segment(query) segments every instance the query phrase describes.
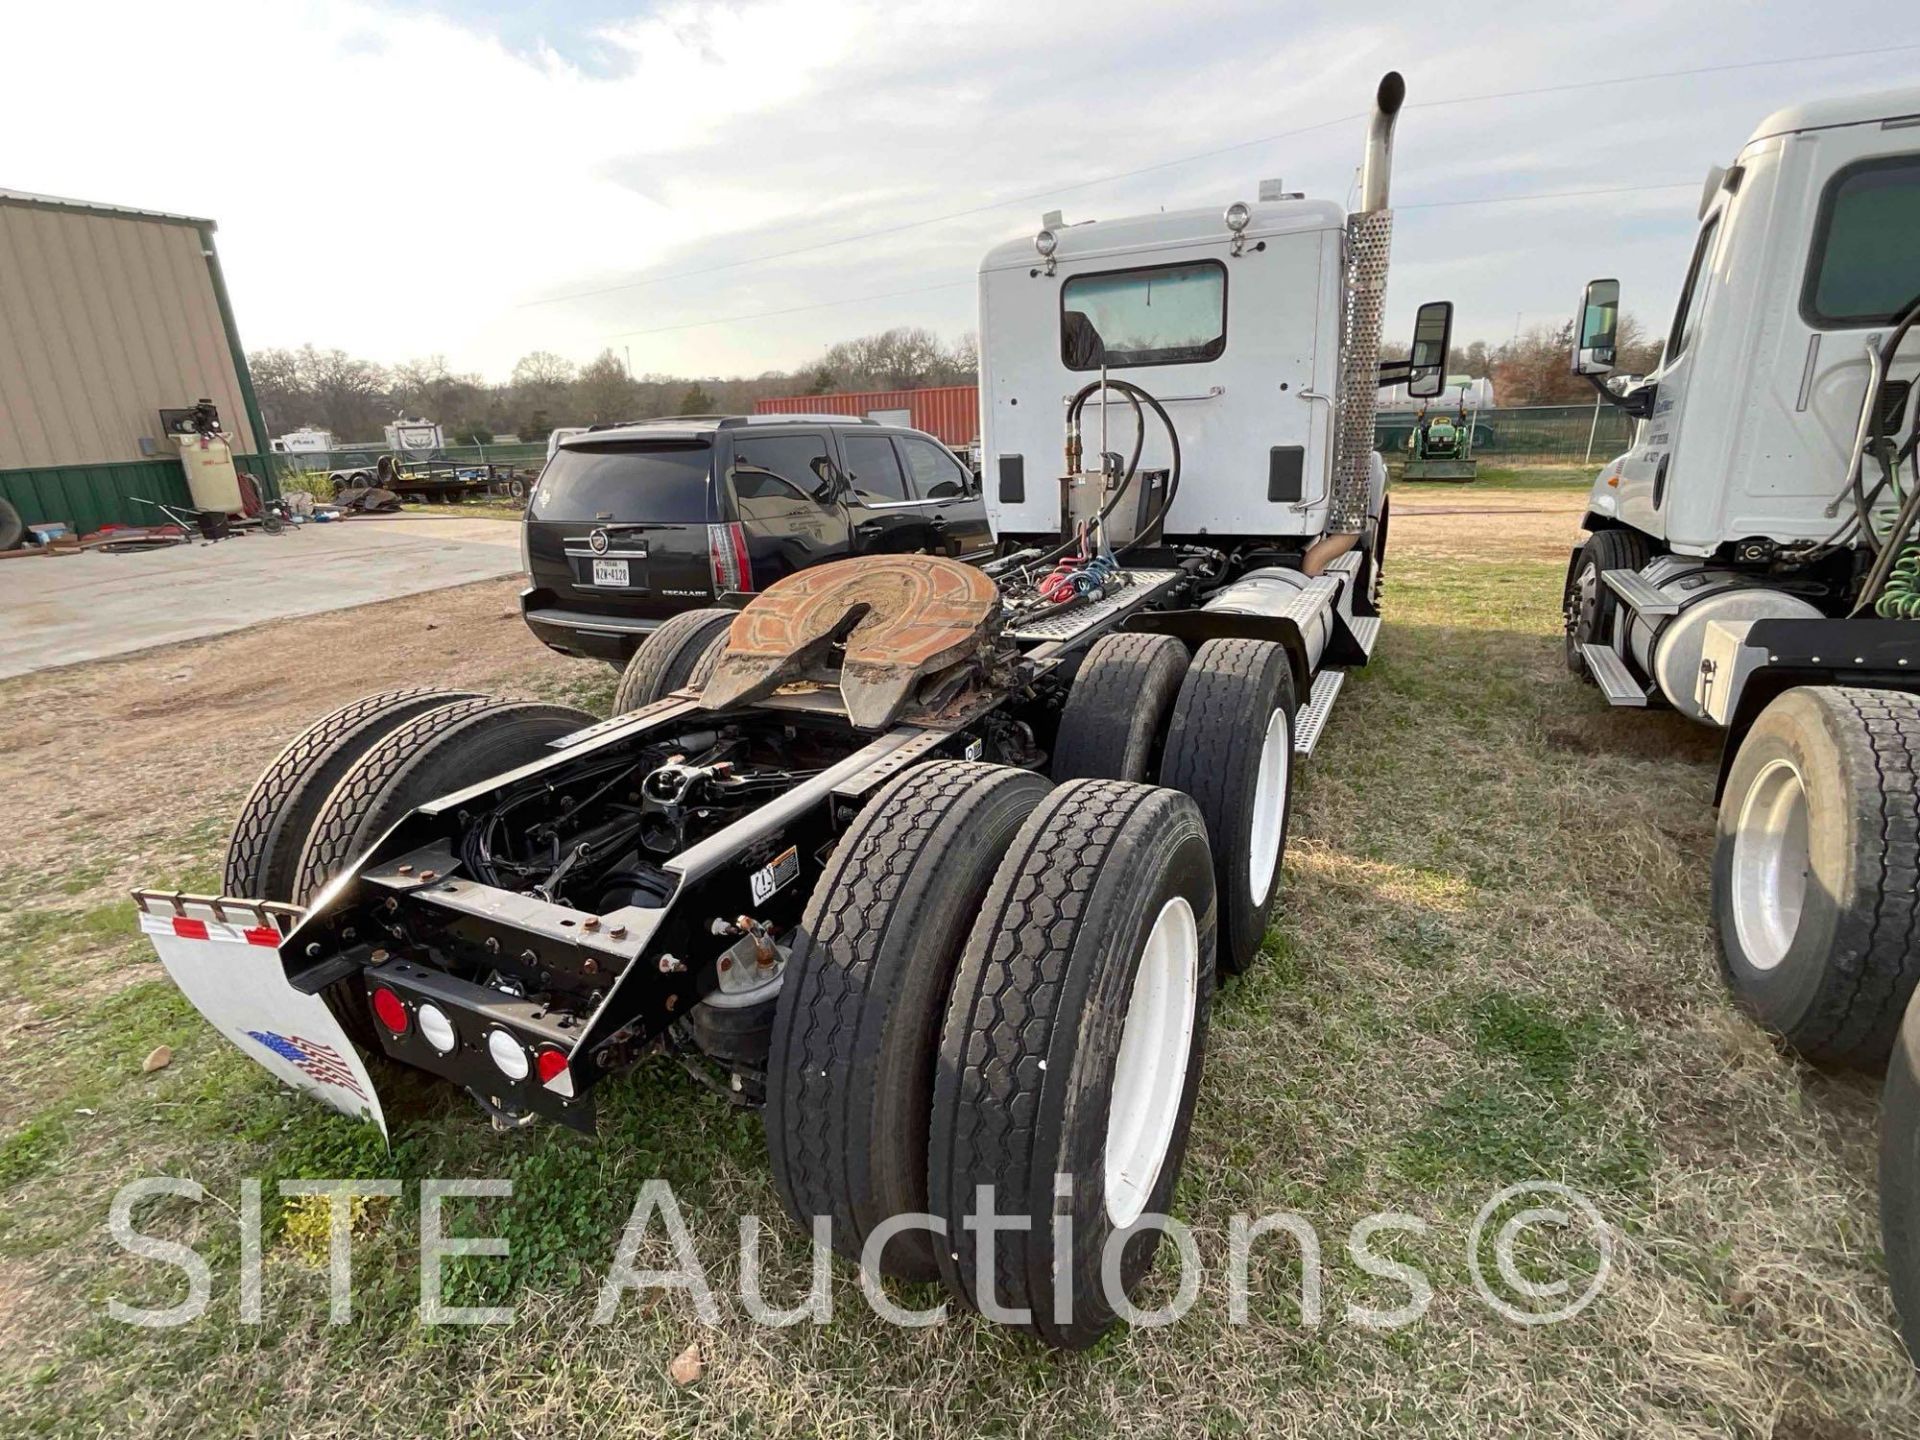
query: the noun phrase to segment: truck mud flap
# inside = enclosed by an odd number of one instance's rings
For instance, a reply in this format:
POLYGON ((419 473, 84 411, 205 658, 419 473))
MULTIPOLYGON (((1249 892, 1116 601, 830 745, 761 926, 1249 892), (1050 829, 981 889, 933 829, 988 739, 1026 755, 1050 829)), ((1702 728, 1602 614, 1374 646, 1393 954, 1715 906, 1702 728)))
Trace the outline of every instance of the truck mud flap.
POLYGON ((323 999, 291 988, 279 957, 283 936, 276 919, 298 912, 261 902, 136 890, 139 928, 150 940, 169 976, 202 1016, 241 1051, 286 1084, 347 1116, 369 1120, 388 1136, 383 1110, 371 1079, 355 1047, 323 999))

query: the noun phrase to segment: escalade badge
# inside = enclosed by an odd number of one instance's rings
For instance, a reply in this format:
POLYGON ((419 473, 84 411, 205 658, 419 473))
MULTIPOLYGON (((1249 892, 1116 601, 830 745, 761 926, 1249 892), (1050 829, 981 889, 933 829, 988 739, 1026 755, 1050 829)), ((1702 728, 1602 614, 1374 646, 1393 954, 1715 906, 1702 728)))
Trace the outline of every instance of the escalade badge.
POLYGON ((596 528, 588 535, 588 542, 591 549, 595 554, 602 555, 606 554, 609 548, 610 542, 607 532, 603 529, 596 528))

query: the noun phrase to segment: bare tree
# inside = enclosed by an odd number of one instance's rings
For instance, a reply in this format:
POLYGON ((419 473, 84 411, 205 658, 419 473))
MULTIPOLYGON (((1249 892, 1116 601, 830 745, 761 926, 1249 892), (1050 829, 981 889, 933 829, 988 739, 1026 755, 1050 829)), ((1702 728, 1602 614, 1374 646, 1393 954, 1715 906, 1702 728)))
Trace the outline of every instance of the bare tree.
POLYGON ((605 423, 623 419, 638 418, 638 387, 628 375, 624 363, 608 348, 583 368, 573 386, 571 418, 583 423, 605 423))
POLYGON ((391 409, 387 375, 379 365, 352 357, 338 349, 320 350, 308 343, 297 350, 276 349, 257 352, 248 363, 271 432, 309 426, 325 428, 338 437, 358 439, 376 435, 391 409))
POLYGON ((564 421, 571 408, 568 393, 576 372, 573 363, 552 352, 536 351, 523 357, 515 364, 510 381, 513 428, 523 438, 536 438, 564 421))
POLYGON ((391 373, 392 399, 402 411, 440 422, 449 434, 489 432, 486 422, 491 395, 479 375, 452 373, 442 355, 433 355, 399 364, 391 373))
POLYGON ((687 377, 650 373, 635 380, 610 348, 581 367, 555 352, 535 351, 520 358, 504 385, 452 371, 443 355, 429 354, 386 369, 336 350, 266 349, 249 356, 254 380, 270 431, 319 424, 345 440, 376 440, 382 424, 401 409, 440 422, 451 438, 489 437, 510 431, 530 440, 558 425, 596 423, 656 415, 750 412, 759 399, 789 394, 978 383, 978 341, 970 331, 947 343, 925 328, 898 327, 834 344, 819 359, 794 372, 767 370, 751 378, 687 377))
POLYGON ((899 327, 831 346, 814 369, 831 374, 835 389, 905 389, 944 382, 955 370, 954 362, 939 339, 930 330, 916 327, 899 327))

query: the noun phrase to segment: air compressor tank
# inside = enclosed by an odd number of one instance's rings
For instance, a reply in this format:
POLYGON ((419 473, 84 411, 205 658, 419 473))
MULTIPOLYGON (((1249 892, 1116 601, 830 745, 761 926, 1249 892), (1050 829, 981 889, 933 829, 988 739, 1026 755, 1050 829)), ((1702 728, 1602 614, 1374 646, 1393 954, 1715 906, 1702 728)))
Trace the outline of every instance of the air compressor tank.
POLYGON ((216 435, 185 434, 175 436, 193 505, 200 510, 228 514, 243 513, 245 506, 230 448, 225 440, 216 435))

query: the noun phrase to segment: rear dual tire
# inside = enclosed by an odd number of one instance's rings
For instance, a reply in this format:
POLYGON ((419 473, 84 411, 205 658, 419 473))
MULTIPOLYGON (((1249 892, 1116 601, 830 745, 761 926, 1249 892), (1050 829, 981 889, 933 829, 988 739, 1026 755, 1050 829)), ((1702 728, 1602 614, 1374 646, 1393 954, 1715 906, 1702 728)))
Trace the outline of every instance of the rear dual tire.
POLYGON ((1920 696, 1845 686, 1791 689, 1766 707, 1745 737, 1730 769, 1719 809, 1713 867, 1713 920, 1727 985, 1743 1008, 1809 1060, 1830 1065, 1872 1067, 1886 1061, 1920 974, 1920 947, 1912 942, 1920 916, 1920 696))
POLYGON ((1085 1349, 1111 1327, 1150 1269, 1184 1156, 1199 1080, 1214 982, 1216 918, 1212 863, 1202 816, 1191 798, 1169 790, 1113 781, 1076 781, 1059 788, 1029 816, 1000 868, 958 967, 944 1024, 934 1088, 929 1168, 930 1211, 946 1228, 939 1266, 949 1289, 975 1309, 1026 1328, 1055 1347, 1085 1349), (992 1254, 983 1256, 974 1217, 986 1186, 994 1209, 1020 1226, 994 1233, 992 1254), (1102 1273, 1110 1246, 1117 1252, 1117 1286, 1102 1273))
POLYGON ((613 715, 624 715, 654 703, 677 690, 704 682, 711 672, 737 611, 704 607, 674 615, 649 634, 626 663, 614 695, 613 715))
MULTIPOLYGON (((776 1007, 764 1117, 773 1172, 784 1205, 803 1226, 815 1215, 831 1216, 835 1249, 857 1261, 873 1229, 889 1216, 927 1210, 927 1147, 936 1054, 952 973, 1004 853, 1049 786, 1044 778, 1018 769, 941 760, 912 769, 882 788, 841 839, 810 900, 776 1007)), ((935 1248, 925 1231, 907 1229, 879 1251, 882 1271, 910 1281, 938 1278, 935 1248)))
POLYGON ((375 844, 393 825, 418 806, 521 766, 545 754, 552 742, 596 722, 591 714, 571 707, 479 697, 427 711, 386 734, 343 775, 318 812, 306 838, 294 884, 295 903, 308 904, 329 881, 375 844))
POLYGON ((1211 840, 1221 916, 1219 970, 1227 976, 1244 972, 1261 950, 1278 894, 1291 809, 1293 742, 1297 697, 1290 656, 1279 644, 1247 639, 1205 641, 1189 661, 1181 641, 1163 635, 1123 634, 1104 637, 1091 648, 1070 690, 1054 747, 1053 779, 1097 778, 1157 782, 1190 795, 1199 807, 1211 840))
MULTIPOLYGON (((545 705, 518 705, 466 692, 409 689, 379 693, 348 704, 312 724, 269 765, 244 802, 225 856, 223 890, 233 896, 307 905, 332 876, 379 838, 392 823, 420 804, 537 757, 551 740, 594 722, 585 712, 545 705)), ((350 1036, 371 1053, 379 1050, 367 1013, 363 984, 356 978, 328 988, 323 997, 350 1036)))
POLYGON ((417 687, 379 693, 356 700, 324 716, 291 742, 262 774, 242 806, 227 849, 222 882, 225 895, 285 902, 293 900, 301 853, 316 817, 339 780, 362 756, 396 728, 429 711, 481 698, 474 694, 417 687))
POLYGON ((1880 1126, 1879 1180, 1883 1246, 1890 1285, 1900 1323, 1900 1331, 1910 1357, 1920 1365, 1920 1003, 1909 1002, 1900 1033, 1892 1051, 1882 1095, 1880 1126))
POLYGON ((1292 798, 1294 728, 1297 698, 1290 658, 1283 646, 1263 641, 1230 639, 1205 642, 1194 655, 1172 713, 1160 767, 1160 784, 1188 793, 1198 805, 1210 837, 1220 912, 1219 970, 1228 975, 1243 973, 1259 955, 1280 888, 1292 798))
POLYGON ((936 761, 892 781, 845 835, 811 899, 777 1005, 765 1120, 773 1172, 786 1209, 804 1226, 829 1216, 835 1249, 853 1258, 894 1217, 928 1217, 936 1229, 896 1225, 877 1258, 881 1272, 912 1281, 942 1277, 954 1294, 997 1319, 1009 1316, 1058 1347, 1091 1345, 1116 1319, 1115 1295, 1130 1297, 1151 1265, 1159 1230, 1142 1220, 1165 1211, 1180 1169, 1197 1086, 1213 987, 1216 911, 1205 825, 1194 800, 1172 791, 1117 781, 1075 781, 1055 790, 1027 771, 936 761), (965 1224, 981 1184, 995 1186, 999 1213, 1026 1218, 1027 1234, 1004 1235, 985 1289, 974 1279, 975 1237, 965 1224), (1054 1175, 1071 1175, 1071 1235, 1055 1229, 1054 1175), (1104 1285, 1100 1263, 1116 1231, 1117 1287, 1104 1285), (1068 1277, 1055 1304, 1055 1265, 1068 1277))
POLYGON ((1173 636, 1124 633, 1104 636, 1090 648, 1075 675, 1056 735, 1050 772, 1056 782, 1086 778, 1147 782, 1159 760, 1167 722, 1190 664, 1185 645, 1173 636))

